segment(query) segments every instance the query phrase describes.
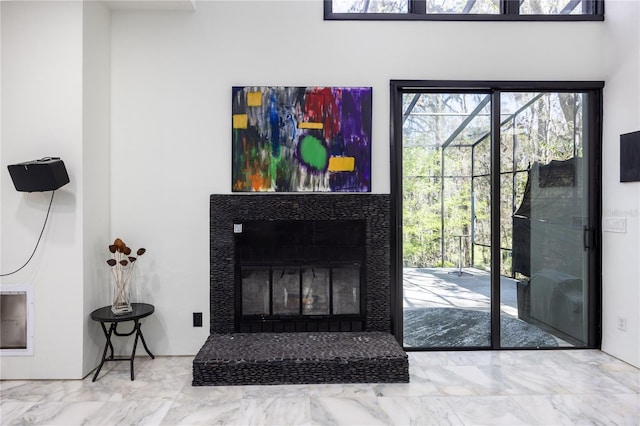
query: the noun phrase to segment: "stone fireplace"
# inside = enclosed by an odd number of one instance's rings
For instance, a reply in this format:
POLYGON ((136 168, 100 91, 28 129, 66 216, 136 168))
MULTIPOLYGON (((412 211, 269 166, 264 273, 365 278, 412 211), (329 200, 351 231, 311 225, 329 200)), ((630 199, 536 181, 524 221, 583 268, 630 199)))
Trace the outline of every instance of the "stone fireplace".
POLYGON ((391 333, 390 248, 390 196, 385 194, 276 194, 210 195, 210 335, 194 359, 192 385, 199 386, 335 383, 405 383, 409 381, 408 357, 391 333))
POLYGON ((388 194, 306 194, 300 195, 256 194, 250 195, 211 195, 210 200, 210 320, 211 334, 249 332, 391 331, 390 266, 390 199, 388 194))

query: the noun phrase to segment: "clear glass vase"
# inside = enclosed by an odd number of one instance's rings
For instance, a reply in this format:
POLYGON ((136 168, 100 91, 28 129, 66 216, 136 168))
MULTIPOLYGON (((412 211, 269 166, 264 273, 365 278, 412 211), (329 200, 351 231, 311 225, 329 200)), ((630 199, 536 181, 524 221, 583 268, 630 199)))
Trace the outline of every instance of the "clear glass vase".
POLYGON ((121 281, 114 281, 113 290, 113 296, 111 310, 115 315, 119 315, 128 313, 132 312, 131 301, 131 288, 130 281, 129 279, 121 281))

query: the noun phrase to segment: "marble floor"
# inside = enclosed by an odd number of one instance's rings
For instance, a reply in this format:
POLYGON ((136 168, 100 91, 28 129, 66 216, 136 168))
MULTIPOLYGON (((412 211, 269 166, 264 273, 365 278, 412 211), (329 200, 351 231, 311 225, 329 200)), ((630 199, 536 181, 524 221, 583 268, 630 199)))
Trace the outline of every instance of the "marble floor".
POLYGON ((0 381, 0 419, 2 425, 42 424, 47 425, 210 425, 217 424, 240 425, 386 425, 486 424, 589 425, 640 425, 640 370, 596 350, 537 351, 409 352, 411 384, 304 385, 209 387, 191 387, 192 357, 136 358, 136 380, 130 381, 128 363, 108 363, 95 384, 88 376, 85 380, 46 381, 0 381))

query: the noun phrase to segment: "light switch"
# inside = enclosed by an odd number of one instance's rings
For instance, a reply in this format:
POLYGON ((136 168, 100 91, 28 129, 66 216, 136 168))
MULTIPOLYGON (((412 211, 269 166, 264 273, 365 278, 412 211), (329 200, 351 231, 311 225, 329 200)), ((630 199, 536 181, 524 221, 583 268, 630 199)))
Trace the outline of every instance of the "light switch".
POLYGON ((243 232, 243 228, 242 223, 238 223, 240 224, 234 224, 233 228, 233 232, 237 234, 243 232))
POLYGON ((626 226, 626 218, 622 217, 605 217, 602 221, 602 228, 603 232, 627 233, 626 226))

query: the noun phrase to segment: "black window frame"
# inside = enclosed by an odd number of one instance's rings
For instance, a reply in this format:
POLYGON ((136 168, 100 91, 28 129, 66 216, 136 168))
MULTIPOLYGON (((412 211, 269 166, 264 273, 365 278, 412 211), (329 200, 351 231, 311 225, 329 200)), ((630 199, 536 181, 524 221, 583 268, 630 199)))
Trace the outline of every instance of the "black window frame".
POLYGON ((375 21, 604 21, 604 0, 584 0, 588 13, 572 15, 568 14, 545 14, 541 15, 531 14, 519 14, 519 7, 520 0, 500 0, 500 14, 471 14, 467 13, 447 14, 440 14, 426 13, 426 0, 407 0, 409 4, 408 12, 404 13, 334 13, 332 8, 333 0, 324 0, 324 20, 352 20, 375 21))

